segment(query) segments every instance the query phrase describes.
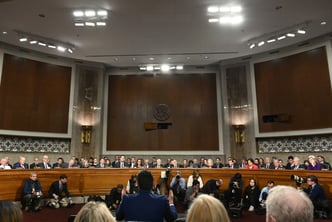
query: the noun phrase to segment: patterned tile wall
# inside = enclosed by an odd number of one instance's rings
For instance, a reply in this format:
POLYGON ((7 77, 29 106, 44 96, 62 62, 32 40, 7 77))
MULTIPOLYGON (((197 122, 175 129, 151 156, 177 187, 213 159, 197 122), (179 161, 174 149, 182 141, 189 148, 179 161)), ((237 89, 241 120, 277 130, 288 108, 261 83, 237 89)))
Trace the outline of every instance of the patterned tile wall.
POLYGON ((24 137, 10 136, 0 135, 0 152, 24 152, 31 153, 35 152, 46 153, 70 153, 70 149, 71 139, 48 138, 32 137, 24 137))
POLYGON ((308 135, 310 136, 287 137, 263 138, 256 138, 256 142, 258 147, 258 153, 304 153, 311 152, 309 153, 316 152, 332 152, 332 135, 308 135))

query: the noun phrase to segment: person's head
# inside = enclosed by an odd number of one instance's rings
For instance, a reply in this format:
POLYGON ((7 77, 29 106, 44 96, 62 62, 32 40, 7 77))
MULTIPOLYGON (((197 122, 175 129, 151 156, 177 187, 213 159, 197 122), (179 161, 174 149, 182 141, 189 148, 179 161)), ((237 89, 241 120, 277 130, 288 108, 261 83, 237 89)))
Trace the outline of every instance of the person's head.
POLYGON ((294 165, 296 165, 296 166, 300 164, 300 161, 299 157, 295 156, 293 160, 294 165))
POLYGON ((266 205, 266 222, 276 222, 280 221, 285 222, 313 222, 313 206, 311 201, 304 192, 296 190, 296 189, 290 186, 277 186, 271 189, 267 198, 266 205))
POLYGON ((123 185, 122 184, 118 184, 116 188, 117 188, 117 192, 121 194, 121 193, 123 189, 123 185))
POLYGON ((19 222, 23 221, 22 211, 21 210, 17 205, 12 202, 8 201, 0 201, 0 221, 11 222, 19 222))
POLYGON ((270 189, 274 187, 274 181, 272 180, 268 180, 267 185, 268 188, 270 189))
POLYGON ((226 210, 222 203, 217 199, 212 196, 204 194, 202 194, 197 197, 193 202, 188 211, 187 217, 186 221, 195 222, 230 222, 227 211, 226 210))
POLYGON ((253 178, 252 177, 249 181, 249 186, 252 187, 256 186, 257 183, 255 179, 253 178))
POLYGON ((151 172, 149 171, 144 170, 140 172, 137 177, 138 185, 141 190, 152 190, 153 186, 153 176, 151 172))
POLYGON ((292 164, 294 159, 294 157, 290 155, 289 157, 288 155, 288 163, 292 164))
POLYGON ((317 177, 313 175, 309 175, 308 177, 307 175, 307 184, 309 185, 313 185, 318 183, 318 178, 317 177))
POLYGON ((109 210, 103 202, 96 202, 90 201, 83 206, 76 216, 74 222, 85 222, 89 221, 108 222, 116 222, 115 218, 114 218, 109 210))
POLYGON ((309 163, 313 165, 315 165, 316 161, 316 157, 313 155, 309 155, 308 158, 309 163))
POLYGON ((223 180, 222 179, 218 179, 217 181, 216 179, 216 186, 219 187, 223 184, 223 180))
POLYGON ((192 186, 195 187, 195 186, 199 188, 200 184, 200 182, 198 180, 194 179, 192 183, 192 186))
POLYGON ((63 174, 61 176, 60 174, 59 180, 63 183, 61 184, 66 184, 67 182, 67 177, 68 179, 67 175, 63 174))
POLYGON ((192 175, 194 179, 198 179, 200 175, 200 174, 199 170, 195 169, 194 171, 193 169, 192 175))
POLYGON ((248 158, 250 159, 247 159, 247 162, 249 166, 253 165, 254 164, 254 160, 252 158, 248 158))
POLYGON ((31 172, 30 175, 30 179, 34 181, 38 180, 37 179, 37 173, 35 172, 31 172))
POLYGON ((46 155, 43 156, 43 161, 44 163, 48 163, 49 161, 49 157, 46 155))

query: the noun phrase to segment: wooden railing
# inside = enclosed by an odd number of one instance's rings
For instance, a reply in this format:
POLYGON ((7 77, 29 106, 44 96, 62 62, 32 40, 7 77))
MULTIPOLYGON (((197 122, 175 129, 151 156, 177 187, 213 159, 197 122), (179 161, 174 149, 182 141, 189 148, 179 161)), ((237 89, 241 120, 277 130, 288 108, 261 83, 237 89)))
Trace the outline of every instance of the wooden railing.
MULTIPOLYGON (((61 174, 66 174, 68 177, 68 187, 72 196, 104 195, 110 192, 110 189, 114 187, 118 184, 126 185, 128 180, 132 174, 136 174, 141 170, 137 169, 116 169, 112 168, 106 169, 99 169, 92 168, 88 169, 37 169, 32 171, 36 172, 41 183, 45 195, 48 195, 48 190, 52 182, 58 180, 61 174)), ((241 173, 244 183, 244 187, 247 186, 250 178, 255 178, 262 189, 266 184, 267 180, 274 180, 276 185, 286 185, 295 186, 295 182, 290 179, 291 175, 295 174, 301 177, 305 177, 309 175, 315 175, 317 176, 327 195, 330 203, 332 203, 332 176, 330 171, 305 171, 277 170, 256 170, 234 169, 203 169, 199 169, 203 182, 213 179, 221 179, 225 182, 221 187, 221 191, 227 189, 230 178, 237 172, 241 173)), ((32 170, 1 170, 0 173, 1 180, 0 185, 0 200, 20 200, 22 195, 23 185, 24 181, 28 178, 32 170)), ((193 170, 188 168, 186 169, 170 169, 170 178, 176 175, 176 171, 181 171, 182 175, 186 180, 193 170)), ((155 185, 160 182, 161 172, 168 169, 148 169, 153 173, 155 185)))

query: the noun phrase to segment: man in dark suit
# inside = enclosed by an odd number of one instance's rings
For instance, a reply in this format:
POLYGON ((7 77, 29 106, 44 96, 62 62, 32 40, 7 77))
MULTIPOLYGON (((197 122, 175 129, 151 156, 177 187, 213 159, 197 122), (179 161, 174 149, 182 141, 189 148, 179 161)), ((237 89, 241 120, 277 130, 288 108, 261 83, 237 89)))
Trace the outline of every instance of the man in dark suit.
POLYGON ((215 162, 212 168, 223 168, 224 166, 221 162, 221 158, 220 157, 216 157, 215 162))
POLYGON ((126 161, 126 159, 124 155, 122 155, 121 157, 120 155, 120 159, 119 162, 116 162, 114 168, 129 168, 129 165, 126 161))
POLYGON ((42 188, 40 183, 37 179, 37 175, 35 172, 31 172, 29 180, 25 181, 24 184, 23 189, 23 193, 22 206, 25 211, 39 211, 40 209, 40 204, 42 197, 43 193, 42 192, 42 188))
POLYGON ((67 207, 67 206, 72 204, 72 200, 69 192, 67 186, 67 177, 64 173, 63 175, 60 175, 59 180, 56 181, 51 184, 49 191, 49 195, 51 199, 48 204, 48 206, 56 208, 60 207, 67 207))
POLYGON ((48 156, 46 155, 44 155, 43 158, 43 162, 38 164, 39 167, 45 169, 51 169, 52 167, 50 163, 49 163, 50 161, 48 156))
POLYGON ((303 170, 305 169, 304 165, 300 163, 300 159, 299 158, 295 156, 293 159, 293 163, 290 167, 291 170, 303 170))
POLYGON ((29 166, 26 162, 25 164, 26 158, 22 156, 20 156, 19 159, 20 160, 13 165, 13 169, 29 169, 29 166))
POLYGON ((173 193, 170 189, 169 194, 169 199, 162 195, 157 195, 152 193, 151 191, 153 187, 153 176, 150 171, 143 170, 139 173, 137 177, 138 184, 139 188, 139 192, 135 194, 125 195, 125 190, 123 190, 123 194, 122 201, 117 209, 116 216, 116 220, 135 221, 144 221, 163 222, 164 220, 169 221, 173 221, 177 218, 177 214, 176 209, 173 202, 173 193))
POLYGON ((325 219, 326 219, 328 215, 330 212, 330 207, 324 191, 322 187, 318 182, 318 178, 316 176, 312 175, 311 175, 307 177, 307 183, 309 186, 303 190, 305 191, 303 192, 307 193, 314 206, 315 211, 316 210, 319 210, 323 212, 323 213, 324 214, 319 216, 325 219))
POLYGON ((30 165, 30 169, 39 168, 40 168, 39 165, 39 158, 38 157, 34 157, 33 163, 31 164, 30 165))

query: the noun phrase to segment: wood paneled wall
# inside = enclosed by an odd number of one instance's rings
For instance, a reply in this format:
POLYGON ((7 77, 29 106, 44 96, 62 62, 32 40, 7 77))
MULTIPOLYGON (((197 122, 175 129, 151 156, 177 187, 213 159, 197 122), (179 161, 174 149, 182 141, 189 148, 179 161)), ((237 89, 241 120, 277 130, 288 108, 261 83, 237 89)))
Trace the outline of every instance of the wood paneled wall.
POLYGON ((289 56, 264 62, 254 64, 259 127, 259 132, 266 132, 287 131, 332 128, 332 103, 331 82, 330 82, 327 56, 325 47, 321 47, 312 50, 289 56), (263 115, 278 115, 280 121, 263 123, 263 115))
POLYGON ((107 150, 145 151, 154 150, 164 151, 171 150, 185 151, 204 150, 214 151, 219 150, 218 133, 217 103, 216 86, 216 74, 188 74, 174 75, 143 75, 109 76, 108 108, 107 131, 107 150), (166 104, 169 108, 170 118, 164 122, 171 122, 172 126, 168 129, 164 129, 145 131, 144 126, 144 122, 162 122, 154 119, 154 111, 158 104, 166 104))
POLYGON ((71 75, 71 67, 60 66, 41 62, 6 54, 4 54, 3 67, 0 85, 0 129, 7 130, 29 131, 53 133, 67 133, 68 127, 69 105, 70 97, 71 75))

